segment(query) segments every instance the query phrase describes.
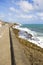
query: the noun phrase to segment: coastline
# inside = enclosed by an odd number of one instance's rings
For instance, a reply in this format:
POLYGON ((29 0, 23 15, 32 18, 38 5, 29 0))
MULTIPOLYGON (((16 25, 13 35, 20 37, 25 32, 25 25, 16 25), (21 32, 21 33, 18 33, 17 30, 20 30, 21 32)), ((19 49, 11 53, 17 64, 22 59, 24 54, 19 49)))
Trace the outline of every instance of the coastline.
POLYGON ((25 39, 21 38, 19 38, 19 30, 15 28, 13 29, 12 27, 13 33, 14 31, 15 36, 18 40, 22 46, 23 48, 24 53, 26 57, 27 58, 29 63, 32 63, 30 65, 32 64, 37 65, 43 65, 43 47, 42 49, 39 45, 38 47, 37 45, 30 42, 25 39))
POLYGON ((22 25, 16 25, 12 27, 14 28, 12 29, 15 29, 16 33, 17 36, 18 34, 18 37, 27 41, 33 44, 35 44, 35 45, 40 47, 43 48, 43 43, 42 40, 43 42, 43 37, 38 38, 40 37, 35 37, 36 34, 38 34, 34 32, 27 28, 25 28, 19 27, 22 25), (18 32, 18 33, 17 34, 17 32, 18 32), (41 40, 40 41, 40 39, 41 39, 41 40))
POLYGON ((43 48, 42 48, 39 46, 38 46, 35 44, 25 39, 21 38, 20 38, 18 34, 19 30, 15 29, 13 29, 13 33, 14 32, 16 37, 19 41, 20 43, 27 46, 27 47, 31 47, 36 50, 41 51, 43 54, 43 48))

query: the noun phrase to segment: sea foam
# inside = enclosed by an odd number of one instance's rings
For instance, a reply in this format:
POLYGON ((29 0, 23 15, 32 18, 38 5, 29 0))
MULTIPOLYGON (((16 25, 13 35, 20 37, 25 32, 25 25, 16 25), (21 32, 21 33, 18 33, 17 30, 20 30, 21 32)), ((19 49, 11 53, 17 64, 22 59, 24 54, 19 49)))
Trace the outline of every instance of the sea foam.
POLYGON ((43 37, 39 37, 37 36, 37 32, 33 31, 29 30, 31 29, 25 28, 20 27, 20 25, 16 25, 15 28, 13 25, 13 28, 18 29, 20 31, 19 34, 19 38, 21 38, 33 43, 36 44, 36 45, 41 47, 42 49, 43 47, 43 37))

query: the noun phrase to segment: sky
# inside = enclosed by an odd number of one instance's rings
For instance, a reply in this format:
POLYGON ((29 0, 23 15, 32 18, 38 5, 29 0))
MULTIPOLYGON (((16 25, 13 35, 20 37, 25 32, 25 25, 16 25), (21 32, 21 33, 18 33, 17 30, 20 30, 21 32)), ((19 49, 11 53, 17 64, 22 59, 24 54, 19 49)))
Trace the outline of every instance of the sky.
POLYGON ((43 0, 0 0, 0 20, 1 20, 9 22, 13 22, 25 24, 25 23, 28 24, 43 24, 43 0))

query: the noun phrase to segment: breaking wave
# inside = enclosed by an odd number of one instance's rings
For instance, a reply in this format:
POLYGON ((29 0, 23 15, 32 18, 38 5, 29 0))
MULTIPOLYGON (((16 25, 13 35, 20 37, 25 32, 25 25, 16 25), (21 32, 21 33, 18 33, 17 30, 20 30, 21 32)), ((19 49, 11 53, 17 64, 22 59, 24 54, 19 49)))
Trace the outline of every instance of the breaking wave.
POLYGON ((25 27, 23 28, 24 27, 20 27, 20 25, 16 25, 18 26, 12 27, 18 29, 19 31, 19 38, 22 38, 35 44, 41 47, 42 49, 43 47, 43 33, 36 32, 29 29, 25 27))

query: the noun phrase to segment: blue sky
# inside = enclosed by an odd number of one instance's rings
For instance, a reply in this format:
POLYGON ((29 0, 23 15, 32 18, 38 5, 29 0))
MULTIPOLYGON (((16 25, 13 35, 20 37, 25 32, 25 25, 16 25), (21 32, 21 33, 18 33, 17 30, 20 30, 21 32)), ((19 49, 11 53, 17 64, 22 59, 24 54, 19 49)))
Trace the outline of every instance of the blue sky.
POLYGON ((34 24, 32 23, 37 24, 43 24, 43 0, 0 0, 0 19, 4 21, 13 22, 17 22, 25 24, 24 23, 34 24))

